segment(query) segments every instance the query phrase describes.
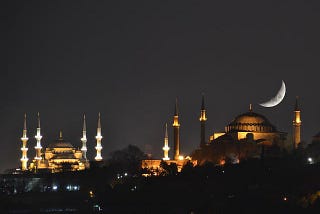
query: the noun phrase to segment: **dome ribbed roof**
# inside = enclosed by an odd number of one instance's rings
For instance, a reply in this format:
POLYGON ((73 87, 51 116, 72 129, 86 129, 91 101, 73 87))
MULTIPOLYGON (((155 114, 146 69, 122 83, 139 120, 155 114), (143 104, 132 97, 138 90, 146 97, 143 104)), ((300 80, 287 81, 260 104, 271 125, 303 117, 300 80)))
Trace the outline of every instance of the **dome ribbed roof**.
POLYGON ((49 144, 48 148, 74 148, 72 144, 69 142, 63 140, 61 141, 62 140, 58 140, 54 142, 50 144, 49 144))
POLYGON ((260 114, 250 111, 236 117, 226 128, 227 133, 228 132, 237 131, 248 131, 267 132, 277 132, 276 128, 272 125, 266 117, 260 114))
POLYGON ((72 144, 71 143, 64 140, 62 136, 62 132, 60 130, 60 134, 59 139, 58 139, 54 142, 50 144, 49 144, 48 148, 74 148, 72 144))

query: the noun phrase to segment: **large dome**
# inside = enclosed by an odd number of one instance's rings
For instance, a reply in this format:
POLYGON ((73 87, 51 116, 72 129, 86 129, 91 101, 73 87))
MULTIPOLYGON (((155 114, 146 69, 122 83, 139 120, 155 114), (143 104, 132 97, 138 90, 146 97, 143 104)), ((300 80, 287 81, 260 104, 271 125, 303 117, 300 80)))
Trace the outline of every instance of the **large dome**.
POLYGON ((252 111, 247 112, 236 117, 226 128, 226 132, 242 132, 240 131, 249 132, 275 132, 277 131, 275 127, 270 123, 268 119, 264 116, 256 113, 251 110, 252 111))
POLYGON ((58 140, 54 142, 50 144, 49 144, 48 148, 74 148, 72 144, 69 142, 62 140, 58 140))
POLYGON ((62 136, 62 132, 60 130, 60 134, 59 139, 58 139, 54 142, 50 144, 49 144, 48 148, 74 148, 72 144, 71 143, 64 140, 62 136))

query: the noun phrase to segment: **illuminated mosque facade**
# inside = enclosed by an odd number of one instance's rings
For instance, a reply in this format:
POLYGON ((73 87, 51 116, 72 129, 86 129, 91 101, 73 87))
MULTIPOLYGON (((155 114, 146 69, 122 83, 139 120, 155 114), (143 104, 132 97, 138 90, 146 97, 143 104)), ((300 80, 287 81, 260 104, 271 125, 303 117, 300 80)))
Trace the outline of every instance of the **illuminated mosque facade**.
MULTIPOLYGON (((167 125, 166 123, 165 127, 165 131, 163 151, 163 158, 161 159, 150 159, 142 160, 141 166, 143 169, 147 169, 151 171, 151 174, 156 175, 158 175, 159 171, 161 171, 161 162, 164 162, 168 164, 168 165, 172 164, 176 164, 178 172, 180 172, 182 168, 187 162, 191 162, 193 165, 197 165, 197 161, 196 160, 192 160, 190 156, 185 157, 181 155, 180 154, 180 126, 179 119, 178 102, 176 98, 176 100, 174 112, 172 128, 173 126, 173 157, 174 158, 170 159, 169 154, 170 147, 169 146, 169 141, 167 125)), ((146 176, 151 175, 150 174, 146 173, 148 174, 143 174, 146 176)))
POLYGON ((210 135, 209 141, 206 141, 206 123, 207 119, 204 96, 202 96, 202 100, 199 119, 200 123, 200 146, 192 152, 191 155, 186 157, 180 156, 180 140, 179 129, 180 127, 178 111, 178 105, 176 100, 175 110, 173 118, 173 156, 171 161, 169 157, 169 148, 167 125, 166 125, 163 150, 163 159, 150 159, 142 161, 142 168, 150 169, 154 171, 159 170, 162 161, 167 162, 167 164, 176 163, 180 172, 184 164, 190 161, 195 165, 210 162, 220 165, 227 163, 238 163, 244 159, 255 158, 274 157, 281 156, 288 147, 288 143, 292 142, 291 149, 297 149, 301 141, 301 122, 300 111, 297 97, 294 109, 293 126, 293 140, 288 139, 287 133, 279 131, 266 117, 253 111, 252 105, 249 106, 249 111, 236 116, 225 128, 224 132, 215 132, 210 135))
MULTIPOLYGON (((205 126, 205 121, 208 119, 203 115, 205 111, 204 102, 204 98, 202 98, 202 104, 200 120, 201 126, 201 134, 200 147, 194 151, 191 156, 198 161, 199 164, 203 164, 207 161, 222 165, 227 162, 232 163, 239 163, 242 159, 272 157, 280 156, 288 148, 287 143, 291 141, 287 139, 287 133, 279 131, 266 117, 253 111, 252 105, 249 106, 249 111, 236 116, 225 128, 224 132, 215 132, 211 135, 208 143, 204 143, 205 133, 204 134, 205 126)), ((300 110, 298 104, 298 98, 296 98, 293 121, 293 137, 292 141, 293 145, 289 146, 293 149, 297 149, 301 141, 301 125, 300 110)))
MULTIPOLYGON (((222 165, 226 163, 239 163, 241 160, 251 158, 262 158, 268 156, 279 156, 287 147, 288 140, 287 133, 279 131, 266 117, 253 111, 252 104, 249 108, 249 111, 239 115, 226 126, 224 132, 215 132, 210 135, 209 141, 206 141, 206 123, 207 119, 204 96, 202 96, 202 100, 199 119, 200 123, 200 142, 199 147, 192 152, 190 156, 183 157, 180 153, 180 127, 178 105, 178 101, 176 100, 172 124, 173 132, 173 140, 172 159, 169 155, 170 150, 167 123, 165 127, 163 151, 163 155, 162 159, 146 159, 141 161, 141 167, 146 169, 159 170, 162 162, 169 164, 176 164, 179 172, 186 163, 190 162, 194 165, 210 162, 222 165)), ((64 140, 61 131, 58 139, 54 142, 50 144, 44 149, 41 144, 41 138, 40 117, 38 113, 38 121, 37 132, 35 136, 36 141, 35 152, 35 156, 29 165, 27 154, 28 150, 27 143, 29 139, 27 136, 26 115, 24 119, 23 137, 21 137, 22 145, 21 150, 22 154, 21 161, 21 171, 39 171, 44 170, 52 172, 71 171, 75 171, 87 169, 90 165, 86 155, 87 151, 86 121, 84 115, 83 122, 82 138, 81 139, 82 145, 81 149, 76 149, 71 143, 64 140)), ((297 149, 301 141, 301 120, 300 111, 297 98, 295 104, 293 122, 293 136, 291 148, 297 149)), ((102 147, 101 142, 102 138, 101 129, 100 113, 99 113, 95 148, 96 152, 95 161, 100 162, 103 160, 101 154, 102 147)))
MULTIPOLYGON (((44 149, 41 144, 42 135, 41 137, 40 116, 38 112, 38 117, 37 132, 35 137, 36 141, 35 152, 35 156, 30 164, 28 164, 29 158, 28 160, 27 154, 28 148, 27 143, 29 139, 27 135, 26 114, 24 120, 23 136, 21 137, 22 145, 21 149, 22 153, 21 162, 21 171, 33 171, 31 172, 45 171, 54 173, 56 172, 73 171, 77 171, 86 169, 90 167, 89 161, 86 154, 87 152, 87 141, 86 122, 84 114, 83 121, 82 139, 81 137, 82 146, 81 149, 78 149, 69 142, 63 139, 62 131, 60 131, 59 138, 55 141, 51 143, 44 149)), ((95 161, 100 162, 103 160, 101 153, 102 148, 101 143, 102 138, 101 131, 101 125, 100 114, 99 112, 98 120, 96 140, 96 154, 95 161)))

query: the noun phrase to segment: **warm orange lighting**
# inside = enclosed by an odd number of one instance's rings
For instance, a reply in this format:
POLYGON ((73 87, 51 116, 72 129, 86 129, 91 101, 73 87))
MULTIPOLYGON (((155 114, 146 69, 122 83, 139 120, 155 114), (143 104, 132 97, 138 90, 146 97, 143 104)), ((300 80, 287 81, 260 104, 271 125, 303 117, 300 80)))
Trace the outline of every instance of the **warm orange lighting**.
POLYGON ((180 126, 178 118, 178 116, 174 116, 173 126, 175 127, 179 127, 180 126))
POLYGON ((300 111, 295 111, 295 116, 294 123, 299 124, 301 124, 302 121, 301 120, 300 111))
POLYGON ((184 160, 184 156, 180 156, 179 155, 178 160, 184 160))
POLYGON ((205 110, 201 110, 201 114, 199 120, 202 121, 206 121, 207 120, 206 115, 206 111, 205 110))
POLYGON ((94 194, 92 190, 90 190, 89 193, 90 198, 93 198, 94 196, 94 194))
POLYGON ((221 165, 225 165, 225 160, 223 159, 221 159, 219 163, 221 165))

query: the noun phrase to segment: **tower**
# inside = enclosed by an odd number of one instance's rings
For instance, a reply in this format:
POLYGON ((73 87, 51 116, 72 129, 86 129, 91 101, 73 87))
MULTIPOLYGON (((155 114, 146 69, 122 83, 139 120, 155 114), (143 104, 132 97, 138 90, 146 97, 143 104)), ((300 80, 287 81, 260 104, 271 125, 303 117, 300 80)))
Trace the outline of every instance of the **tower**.
POLYGON ((301 123, 302 123, 301 119, 300 110, 298 104, 298 97, 297 95, 296 99, 294 111, 293 129, 293 148, 296 149, 297 149, 301 141, 301 123))
POLYGON ((200 131, 201 129, 200 138, 200 148, 203 148, 204 147, 206 143, 205 142, 205 129, 207 117, 206 116, 206 112, 204 99, 204 95, 202 95, 202 102, 200 116, 199 121, 200 119, 200 131))
POLYGON ((176 99, 174 114, 173 122, 173 126, 174 148, 174 160, 179 160, 179 156, 180 154, 179 152, 180 140, 179 128, 180 128, 178 112, 178 100, 176 99))
POLYGON ((21 137, 22 145, 21 150, 22 152, 22 156, 20 160, 21 160, 21 169, 24 171, 28 169, 27 166, 28 159, 27 156, 27 150, 28 152, 27 143, 28 139, 27 135, 26 120, 26 113, 24 116, 24 121, 23 136, 21 137))
POLYGON ((83 120, 83 129, 82 131, 83 135, 81 139, 82 145, 81 152, 82 150, 82 156, 86 161, 87 159, 86 155, 87 149, 86 144, 87 140, 86 133, 86 122, 85 115, 84 113, 83 120))
POLYGON ((101 150, 102 150, 101 141, 102 138, 101 133, 101 126, 100 115, 100 111, 98 117, 98 122, 97 133, 96 138, 97 144, 95 148, 96 150, 96 155, 95 160, 98 161, 102 161, 101 150))
POLYGON ((34 159, 36 160, 36 166, 38 166, 39 165, 42 158, 41 157, 41 148, 42 150, 41 142, 42 136, 41 136, 40 119, 40 115, 38 111, 38 118, 37 133, 35 137, 35 138, 37 142, 35 147, 36 155, 34 159))
POLYGON ((165 132, 164 143, 163 152, 164 150, 164 155, 163 160, 170 160, 169 156, 168 155, 170 148, 168 146, 168 137, 167 122, 165 125, 165 132))

